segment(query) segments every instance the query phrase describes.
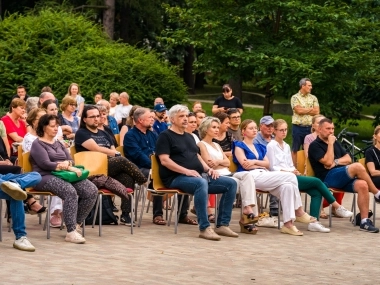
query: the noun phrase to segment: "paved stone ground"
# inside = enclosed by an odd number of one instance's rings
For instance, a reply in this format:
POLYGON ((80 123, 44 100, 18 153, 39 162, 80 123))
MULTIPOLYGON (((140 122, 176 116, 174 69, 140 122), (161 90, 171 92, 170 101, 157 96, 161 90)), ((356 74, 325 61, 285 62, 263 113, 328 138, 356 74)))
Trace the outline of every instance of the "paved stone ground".
MULTIPOLYGON (((303 238, 282 234, 276 229, 261 228, 257 235, 240 234, 238 239, 223 237, 219 243, 198 238, 198 227, 188 225, 179 225, 178 235, 174 235, 174 226, 156 226, 151 223, 151 213, 144 214, 142 226, 135 229, 134 235, 130 235, 130 228, 122 225, 114 226, 103 226, 103 237, 98 237, 98 228, 86 227, 86 244, 80 245, 71 244, 64 241, 65 230, 52 229, 50 241, 46 239, 46 234, 38 223, 36 216, 27 215, 27 226, 28 236, 37 249, 35 253, 23 252, 12 248, 14 236, 3 228, 3 242, 0 242, 0 284, 160 284, 374 284, 378 283, 379 245, 379 234, 372 234, 359 231, 357 227, 353 227, 347 219, 334 218, 332 232, 327 234, 308 232, 305 224, 296 224, 304 233, 303 238)), ((234 209, 231 227, 235 232, 239 230, 238 222, 240 209, 234 209)), ((352 196, 347 194, 344 199, 344 205, 349 208, 352 196)), ((327 226, 329 222, 325 220, 321 222, 327 226)), ((379 217, 376 224, 380 225, 379 217)))

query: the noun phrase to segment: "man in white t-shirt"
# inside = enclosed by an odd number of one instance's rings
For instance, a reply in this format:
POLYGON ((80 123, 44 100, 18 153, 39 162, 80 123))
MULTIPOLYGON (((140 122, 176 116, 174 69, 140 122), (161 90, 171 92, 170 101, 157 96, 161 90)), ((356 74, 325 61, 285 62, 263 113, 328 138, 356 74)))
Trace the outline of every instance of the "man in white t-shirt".
POLYGON ((116 108, 114 117, 119 125, 121 123, 123 118, 127 118, 131 109, 134 106, 129 103, 129 96, 127 92, 122 92, 119 96, 120 103, 116 108))

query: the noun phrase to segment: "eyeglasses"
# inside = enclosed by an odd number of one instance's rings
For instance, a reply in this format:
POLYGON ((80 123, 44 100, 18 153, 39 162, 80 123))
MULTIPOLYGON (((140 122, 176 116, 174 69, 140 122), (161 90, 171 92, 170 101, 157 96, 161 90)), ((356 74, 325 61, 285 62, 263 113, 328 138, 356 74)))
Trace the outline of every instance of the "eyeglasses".
POLYGON ((276 129, 276 131, 283 132, 284 133, 288 131, 288 129, 276 129))
POLYGON ((87 117, 88 118, 92 119, 96 118, 100 118, 100 115, 95 115, 87 117))
POLYGON ((71 106, 75 106, 76 108, 77 104, 73 103, 70 103, 69 105, 71 106))

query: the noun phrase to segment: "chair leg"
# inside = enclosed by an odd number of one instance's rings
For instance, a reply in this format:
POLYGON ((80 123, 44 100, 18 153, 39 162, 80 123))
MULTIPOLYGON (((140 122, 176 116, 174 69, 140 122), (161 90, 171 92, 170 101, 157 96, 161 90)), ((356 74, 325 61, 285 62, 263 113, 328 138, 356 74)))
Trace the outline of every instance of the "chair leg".
POLYGON ((50 239, 50 212, 51 196, 49 195, 47 195, 47 208, 45 222, 44 224, 46 228, 47 226, 47 239, 50 239))
MULTIPOLYGON (((265 204, 264 209, 266 209, 269 201, 269 194, 266 195, 266 200, 265 204)), ((263 197, 262 200, 263 202, 263 197)))
MULTIPOLYGON (((130 194, 131 204, 131 213, 132 217, 131 218, 131 234, 133 234, 134 220, 133 214, 135 213, 135 221, 137 221, 137 210, 134 209, 134 198, 133 194, 130 194)), ((135 198, 138 199, 138 197, 135 198)))
MULTIPOLYGON (((214 213, 215 219, 214 228, 216 228, 218 215, 219 209, 219 207, 218 194, 215 194, 215 215, 214 213)), ((243 207, 242 205, 241 210, 243 207)))
POLYGON ((143 187, 145 188, 141 190, 144 192, 140 194, 142 194, 142 203, 141 207, 140 216, 138 223, 138 227, 142 226, 141 225, 143 215, 145 206, 145 204, 147 196, 147 188, 143 187))
POLYGON ((278 213, 278 229, 282 228, 281 227, 280 221, 281 209, 281 202, 279 199, 278 206, 279 204, 278 213))
POLYGON ((331 229, 332 225, 332 206, 330 203, 329 208, 329 226, 331 229))
MULTIPOLYGON (((179 195, 175 196, 173 203, 172 208, 170 212, 169 219, 167 219, 168 223, 167 221, 167 226, 170 226, 171 222, 171 217, 172 219, 173 212, 177 212, 175 210, 177 209, 178 212, 178 208, 176 205, 178 204, 178 196, 179 195), (177 208, 175 208, 176 206, 177 208)), ((176 217, 177 214, 178 213, 174 213, 176 217)))
POLYGON ((151 201, 149 199, 146 211, 147 214, 149 211, 151 201))
POLYGON ((102 234, 102 194, 100 194, 99 197, 99 236, 103 235, 102 234))
POLYGON ((375 227, 376 215, 376 202, 374 198, 373 200, 373 224, 375 227))
POLYGON ((305 200, 304 207, 304 211, 307 212, 307 204, 308 196, 305 192, 305 200))
MULTIPOLYGON (((354 220, 356 217, 356 194, 353 194, 353 199, 352 206, 354 215, 353 216, 354 220)), ((354 228, 356 226, 356 222, 354 222, 353 224, 354 228)))
MULTIPOLYGON (((175 234, 177 234, 178 220, 178 195, 179 194, 175 193, 174 198, 173 205, 175 205, 175 210, 174 208, 175 214, 174 212, 175 220, 175 234)), ((183 200, 180 201, 183 202, 183 200)), ((172 211, 171 212, 172 214, 172 211)))
POLYGON ((98 213, 99 207, 100 203, 99 205, 100 199, 99 201, 99 196, 98 194, 98 198, 96 202, 95 210, 92 226, 92 228, 94 228, 96 220, 97 215, 98 213))

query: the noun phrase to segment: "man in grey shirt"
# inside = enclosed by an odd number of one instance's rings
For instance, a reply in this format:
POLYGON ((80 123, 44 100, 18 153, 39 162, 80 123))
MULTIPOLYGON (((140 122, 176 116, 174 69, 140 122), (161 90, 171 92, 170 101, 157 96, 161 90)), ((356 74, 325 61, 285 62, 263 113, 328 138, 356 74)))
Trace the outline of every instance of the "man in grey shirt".
POLYGON ((243 141, 242 140, 242 136, 240 128, 241 120, 241 116, 240 111, 236 108, 230 108, 227 112, 230 122, 230 126, 228 129, 228 134, 229 132, 232 136, 233 140, 243 141))
MULTIPOLYGON (((257 134, 256 138, 254 139, 254 143, 259 144, 261 144, 267 146, 268 143, 273 139, 274 139, 274 135, 273 134, 274 128, 273 124, 274 120, 271 116, 265 116, 260 119, 260 130, 257 134)), ((270 194, 270 212, 271 216, 278 216, 278 198, 270 194)))

